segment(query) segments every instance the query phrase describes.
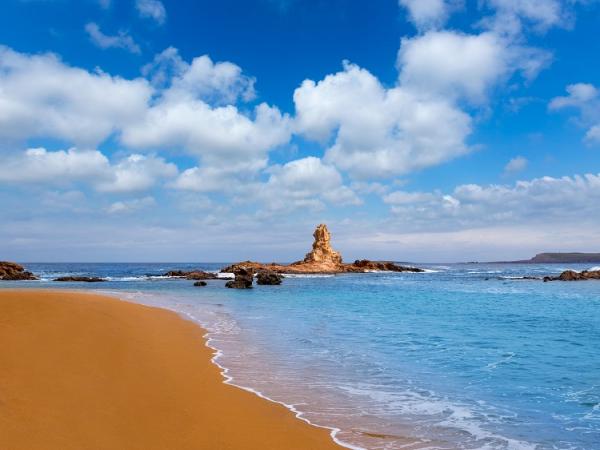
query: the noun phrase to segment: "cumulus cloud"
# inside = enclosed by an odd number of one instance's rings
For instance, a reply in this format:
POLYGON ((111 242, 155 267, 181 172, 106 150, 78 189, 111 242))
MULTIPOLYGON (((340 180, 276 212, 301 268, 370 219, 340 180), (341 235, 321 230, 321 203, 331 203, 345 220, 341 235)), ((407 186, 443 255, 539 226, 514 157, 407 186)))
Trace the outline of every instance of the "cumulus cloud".
POLYGON ((125 125, 136 120, 145 113, 153 90, 145 79, 126 80, 120 77, 114 77, 100 71, 94 73, 65 65, 54 54, 28 55, 16 52, 0 45, 0 136, 4 141, 36 138, 53 138, 62 139, 84 148, 94 147, 125 125))
POLYGON ((557 26, 564 27, 569 25, 572 20, 572 14, 569 6, 577 2, 573 2, 558 0, 487 0, 482 4, 496 11, 494 15, 483 19, 482 24, 500 34, 512 36, 516 36, 522 32, 524 27, 530 27, 536 31, 540 32, 544 32, 553 27, 557 26))
POLYGON ((168 163, 162 158, 137 154, 133 154, 113 165, 110 170, 111 175, 109 180, 102 182, 97 185, 97 190, 105 192, 123 192, 142 191, 150 189, 156 184, 158 180, 167 179, 175 177, 178 173, 176 165, 172 163, 168 163))
POLYGON ((136 211, 154 206, 156 203, 154 198, 150 196, 141 198, 121 201, 114 202, 105 210, 110 214, 116 214, 131 213, 136 211))
POLYGON ((244 75, 240 67, 230 62, 213 62, 209 56, 205 55, 195 58, 188 64, 179 54, 177 49, 170 47, 156 55, 153 61, 142 68, 143 74, 151 79, 154 85, 158 87, 170 87, 165 96, 172 97, 198 98, 212 105, 221 105, 235 103, 239 100, 248 101, 253 100, 256 96, 254 87, 255 79, 244 75))
POLYGON ((103 49, 112 48, 119 48, 124 49, 132 53, 137 54, 141 53, 141 49, 127 32, 123 31, 119 31, 118 34, 113 36, 104 34, 96 23, 91 22, 85 25, 85 29, 89 36, 91 41, 97 46, 103 49))
POLYGON ((166 20, 167 15, 166 10, 163 4, 160 0, 136 0, 136 7, 140 17, 144 18, 148 18, 153 20, 157 23, 162 25, 166 20))
POLYGON ((92 186, 97 190, 103 192, 128 192, 148 190, 160 180, 175 177, 178 171, 174 164, 166 163, 162 158, 140 155, 132 155, 112 165, 109 160, 104 154, 96 150, 78 150, 74 148, 67 150, 49 151, 44 148, 31 148, 20 154, 2 158, 0 162, 0 183, 23 184, 42 184, 66 186, 75 182, 83 182, 92 186))
POLYGON ((196 58, 189 63, 182 60, 175 49, 169 48, 144 69, 153 82, 141 78, 130 80, 114 77, 99 71, 92 73, 81 69, 70 67, 51 54, 29 55, 18 53, 0 46, 0 136, 5 142, 22 141, 33 138, 55 138, 67 141, 79 148, 94 148, 112 135, 127 147, 143 150, 166 150, 182 151, 197 158, 203 167, 237 166, 242 171, 250 169, 257 170, 266 166, 270 150, 289 141, 291 133, 289 116, 280 112, 278 108, 261 103, 250 110, 240 110, 236 104, 254 99, 254 79, 243 74, 240 66, 227 62, 213 62, 207 55, 196 58))
POLYGON ((109 161, 103 154, 97 151, 80 151, 73 149, 56 151, 52 152, 42 148, 33 148, 27 150, 22 154, 15 157, 5 158, 0 165, 0 181, 10 183, 55 183, 62 184, 68 181, 96 179, 104 177, 109 167, 109 161))
POLYGON ((223 164, 206 165, 187 169, 180 174, 178 178, 171 183, 170 187, 182 190, 200 192, 216 192, 218 191, 231 194, 244 189, 246 184, 254 181, 256 174, 267 166, 267 158, 262 159, 257 159, 251 162, 245 161, 233 161, 223 164))
POLYGON ((505 165, 504 170, 504 174, 511 174, 522 171, 526 168, 528 164, 528 160, 521 156, 517 156, 509 160, 509 162, 505 165))
POLYGON ((410 19, 419 30, 423 30, 440 27, 445 23, 449 15, 449 10, 458 2, 452 2, 445 0, 399 0, 399 4, 407 9, 409 14, 410 19))
POLYGON ((528 225, 542 223, 554 223, 577 222, 585 218, 596 222, 600 215, 600 174, 588 174, 579 176, 555 178, 547 176, 526 181, 519 181, 511 185, 490 185, 484 186, 475 184, 459 185, 450 194, 438 191, 422 193, 397 191, 383 197, 384 201, 391 205, 391 209, 403 223, 415 228, 423 227, 431 229, 452 229, 487 226, 504 224, 511 225, 528 225))
POLYGON ((287 211, 301 207, 316 209, 324 209, 324 203, 339 205, 356 205, 362 202, 351 189, 344 185, 341 174, 333 167, 322 162, 318 157, 307 157, 289 162, 283 165, 276 165, 269 168, 270 176, 266 183, 255 186, 255 190, 251 191, 255 198, 263 202, 269 211, 287 211))
POLYGON ((400 86, 388 90, 368 71, 352 64, 345 63, 343 71, 328 76, 317 83, 311 80, 304 81, 294 94, 296 109, 296 129, 307 137, 325 142, 334 134, 334 143, 326 150, 325 161, 360 178, 383 178, 406 173, 441 163, 470 151, 463 141, 471 131, 471 118, 445 98, 424 98, 411 91, 400 86))
POLYGON ((587 129, 585 139, 588 143, 600 143, 600 90, 591 84, 585 83, 579 83, 566 86, 567 95, 553 98, 548 106, 550 110, 555 111, 567 108, 573 108, 581 112, 578 121, 581 126, 587 129))
POLYGON ((477 103, 485 101, 490 90, 500 82, 519 72, 527 79, 533 78, 549 62, 549 55, 542 51, 510 43, 492 32, 484 32, 480 34, 467 34, 451 31, 430 32, 411 39, 403 39, 398 55, 398 66, 400 70, 400 82, 404 85, 428 95, 440 95, 458 98, 464 98, 477 103))

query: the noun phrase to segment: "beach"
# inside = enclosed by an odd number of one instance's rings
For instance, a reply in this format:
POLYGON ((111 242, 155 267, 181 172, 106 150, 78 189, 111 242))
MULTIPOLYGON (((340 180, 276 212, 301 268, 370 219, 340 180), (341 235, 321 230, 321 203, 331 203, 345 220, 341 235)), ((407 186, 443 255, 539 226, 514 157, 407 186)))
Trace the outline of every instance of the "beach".
POLYGON ((219 368, 211 362, 213 351, 205 345, 204 329, 168 310, 135 304, 104 296, 79 292, 29 290, 0 290, 0 448, 14 450, 51 449, 145 449, 340 449, 331 439, 327 429, 314 427, 296 418, 292 412, 281 405, 264 400, 251 393, 224 383, 219 368))

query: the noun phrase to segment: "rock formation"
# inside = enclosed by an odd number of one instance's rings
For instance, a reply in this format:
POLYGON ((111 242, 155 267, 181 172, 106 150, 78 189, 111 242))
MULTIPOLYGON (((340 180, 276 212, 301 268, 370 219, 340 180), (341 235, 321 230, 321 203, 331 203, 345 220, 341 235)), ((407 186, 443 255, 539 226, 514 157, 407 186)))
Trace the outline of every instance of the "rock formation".
POLYGON ((216 279, 219 277, 215 273, 205 272, 200 270, 188 271, 175 270, 167 272, 162 276, 177 278, 182 278, 190 280, 199 280, 216 279))
POLYGON ((558 276, 547 276, 543 278, 543 282, 554 281, 572 281, 595 280, 600 280, 600 270, 595 270, 589 271, 585 270, 581 272, 577 272, 572 270, 568 270, 563 272, 558 276))
POLYGON ((27 280, 37 280, 38 278, 29 271, 25 271, 24 267, 18 264, 12 262, 0 261, 0 280, 8 280, 12 281, 27 280))
POLYGON ((342 264, 342 258, 341 254, 333 250, 330 244, 331 235, 326 225, 324 224, 318 225, 313 234, 314 240, 311 252, 307 253, 303 261, 295 264, 311 264, 330 265, 335 268, 342 264))
POLYGON ((283 276, 275 272, 271 271, 263 270, 259 270, 256 276, 258 286, 259 285, 280 285, 282 282, 283 276))
POLYGON ((193 286, 198 287, 202 287, 207 286, 207 283, 204 281, 196 281, 193 285, 193 286))
POLYGON ((313 233, 314 239, 312 251, 307 254, 304 259, 288 265, 275 263, 262 263, 250 261, 245 261, 231 265, 222 269, 221 273, 234 273, 241 268, 253 274, 262 271, 297 274, 320 274, 324 273, 331 274, 352 272, 357 273, 376 271, 415 272, 423 272, 422 269, 412 267, 400 266, 390 262, 381 262, 366 260, 358 260, 350 264, 343 263, 342 256, 332 249, 330 242, 331 237, 326 225, 320 224, 313 233))
POLYGON ((63 277, 59 277, 54 279, 53 281, 60 282, 104 282, 107 280, 102 278, 97 277, 77 276, 65 276, 63 277))
POLYGON ((380 271, 403 272, 424 272, 424 270, 419 268, 414 267, 402 266, 395 264, 391 262, 379 261, 361 260, 357 260, 352 264, 345 265, 347 272, 375 272, 380 271))
POLYGON ((228 288, 243 289, 247 289, 252 288, 253 278, 253 271, 247 269, 243 267, 239 267, 234 271, 235 279, 227 282, 225 285, 228 288))

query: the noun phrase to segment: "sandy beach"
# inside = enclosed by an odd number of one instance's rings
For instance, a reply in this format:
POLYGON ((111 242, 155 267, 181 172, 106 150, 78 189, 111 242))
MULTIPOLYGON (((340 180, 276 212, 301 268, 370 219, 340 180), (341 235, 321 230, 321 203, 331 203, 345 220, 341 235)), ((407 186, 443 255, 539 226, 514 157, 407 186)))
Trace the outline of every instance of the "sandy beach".
POLYGON ((96 295, 59 291, 9 290, 0 293, 0 448, 10 450, 171 449, 175 450, 194 449, 328 449, 341 448, 331 441, 328 430, 311 426, 297 418, 286 408, 224 383, 218 368, 211 363, 212 351, 206 347, 201 328, 171 312, 96 295))

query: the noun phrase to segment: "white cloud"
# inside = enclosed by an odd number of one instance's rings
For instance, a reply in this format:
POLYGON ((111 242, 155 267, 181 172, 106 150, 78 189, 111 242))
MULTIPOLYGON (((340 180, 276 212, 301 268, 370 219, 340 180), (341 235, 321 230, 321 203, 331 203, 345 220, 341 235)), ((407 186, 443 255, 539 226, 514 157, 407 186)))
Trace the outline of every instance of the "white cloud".
POLYGON ((256 160, 263 160, 269 150, 278 145, 286 143, 289 139, 288 118, 275 108, 262 103, 254 109, 254 118, 249 118, 232 105, 214 108, 199 100, 164 98, 154 106, 150 108, 141 121, 124 129, 122 139, 126 145, 136 148, 157 148, 172 147, 183 148, 186 152, 201 158, 207 165, 226 165, 230 159, 236 161, 247 161, 250 166, 256 165, 256 160))
POLYGON ((455 8, 458 2, 445 0, 399 0, 399 4, 407 9, 411 20, 419 30, 425 30, 433 28, 442 27, 448 18, 450 10, 455 8))
POLYGON ((600 174, 587 174, 579 176, 555 178, 547 176, 526 181, 518 181, 512 185, 493 185, 483 186, 475 184, 460 185, 448 194, 438 191, 426 193, 394 192, 384 197, 384 201, 392 206, 392 210, 402 222, 413 229, 423 228, 447 230, 505 224, 510 225, 529 225, 543 223, 575 223, 587 220, 594 222, 600 218, 600 174))
POLYGON ((98 4, 99 4, 101 8, 106 9, 110 8, 111 4, 112 4, 112 0, 98 0, 98 4))
POLYGON ((521 156, 517 156, 509 160, 509 161, 504 168, 504 172, 507 174, 510 174, 522 171, 526 168, 528 164, 528 160, 521 156))
POLYGON ((169 90, 164 95, 170 98, 183 98, 200 99, 212 105, 222 105, 235 103, 239 100, 247 101, 252 100, 256 97, 254 87, 255 79, 244 75, 240 67, 230 62, 220 62, 214 63, 208 55, 197 57, 189 64, 183 60, 175 48, 170 47, 155 56, 153 62, 143 67, 142 72, 147 76, 151 77, 154 85, 161 87, 169 86, 169 90))
POLYGON ((105 176, 109 167, 109 161, 104 155, 97 151, 80 151, 73 149, 50 152, 43 148, 31 148, 16 157, 5 158, 0 165, 0 181, 10 183, 55 183, 62 184, 69 181, 81 180, 98 179, 105 176))
POLYGON ((97 190, 105 192, 123 192, 142 191, 147 190, 154 186, 158 180, 172 178, 179 174, 175 164, 165 162, 164 159, 158 157, 133 154, 111 167, 111 176, 109 181, 98 183, 97 190))
POLYGON ((369 72, 355 65, 346 63, 342 72, 326 76, 324 80, 317 83, 311 80, 304 81, 294 94, 296 109, 296 130, 308 137, 326 142, 334 134, 334 143, 326 150, 325 161, 360 178, 383 178, 406 173, 441 163, 470 151, 463 141, 471 131, 471 118, 444 98, 424 98, 401 86, 387 89, 369 72))
POLYGON ((293 95, 296 109, 295 130, 306 137, 328 145, 324 160, 361 179, 386 178, 405 174, 443 163, 471 151, 466 142, 472 130, 472 118, 465 111, 464 100, 479 108, 486 105, 490 93, 519 74, 526 80, 532 79, 549 62, 549 55, 543 51, 523 46, 493 33, 468 34, 452 31, 430 31, 409 39, 403 39, 398 55, 398 84, 388 89, 367 70, 346 62, 342 72, 328 75, 320 81, 305 80, 293 95))
POLYGON ((599 98, 600 93, 596 87, 588 83, 577 83, 566 86, 566 90, 569 95, 556 97, 550 101, 549 108, 552 110, 556 110, 568 107, 585 107, 589 102, 599 98))
POLYGON ((33 138, 53 138, 62 139, 84 148, 94 147, 120 128, 142 116, 146 110, 152 91, 147 81, 143 79, 127 80, 100 72, 93 73, 77 68, 67 66, 52 54, 30 55, 18 53, 6 47, 0 46, 0 138, 6 142, 12 140, 16 141, 33 138))
POLYGON ((6 157, 0 160, 0 182, 15 184, 43 184, 65 186, 75 182, 87 183, 100 192, 130 192, 147 190, 154 186, 159 180, 173 177, 177 175, 177 169, 175 165, 154 156, 132 155, 112 165, 106 156, 96 150, 85 150, 81 151, 74 148, 67 150, 49 151, 43 148, 33 148, 14 156, 6 157))
POLYGON ((142 198, 123 201, 118 201, 111 204, 106 210, 110 214, 116 214, 129 213, 154 206, 156 203, 154 198, 150 196, 142 198))
POLYGON ((484 4, 495 11, 495 15, 484 19, 482 23, 496 32, 500 34, 514 36, 521 33, 524 26, 531 27, 536 31, 540 32, 544 32, 553 27, 557 26, 566 27, 572 22, 572 15, 568 6, 576 2, 564 2, 560 0, 486 0, 484 4))
POLYGON ((124 31, 119 31, 117 35, 112 36, 104 34, 96 23, 91 22, 91 23, 86 24, 85 29, 93 43, 102 49, 113 48, 121 48, 135 54, 141 53, 140 47, 138 46, 130 35, 124 31))
POLYGON ((223 164, 207 165, 200 167, 195 167, 187 169, 181 173, 179 177, 169 186, 176 189, 199 192, 216 192, 231 193, 244 189, 245 185, 254 180, 256 174, 267 166, 267 158, 250 161, 233 161, 223 164))
POLYGON ((398 55, 398 66, 400 70, 400 81, 402 85, 416 89, 425 94, 448 96, 454 98, 464 98, 477 103, 483 103, 491 89, 517 72, 521 72, 525 78, 532 79, 547 63, 550 57, 546 53, 530 48, 514 45, 493 33, 467 34, 451 31, 430 32, 411 39, 403 39, 398 55))
POLYGON ((548 106, 550 110, 556 111, 566 108, 574 108, 580 111, 580 116, 578 121, 581 126, 587 129, 585 136, 585 140, 590 143, 600 143, 600 90, 591 84, 585 83, 579 83, 566 86, 568 96, 560 96, 552 99, 548 106))
POLYGON ((163 4, 160 0, 136 0, 136 7, 140 16, 143 18, 147 18, 152 19, 158 23, 162 25, 166 20, 167 15, 166 10, 163 4))
POLYGON ((300 207, 307 207, 313 209, 320 209, 324 207, 323 202, 339 205, 354 205, 361 204, 360 200, 352 190, 343 184, 342 176, 335 168, 322 162, 318 157, 307 157, 269 168, 270 176, 267 182, 256 186, 256 190, 251 192, 256 198, 261 200, 269 211, 286 211, 300 207))

